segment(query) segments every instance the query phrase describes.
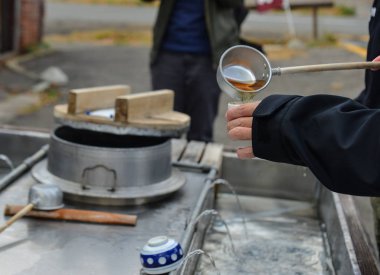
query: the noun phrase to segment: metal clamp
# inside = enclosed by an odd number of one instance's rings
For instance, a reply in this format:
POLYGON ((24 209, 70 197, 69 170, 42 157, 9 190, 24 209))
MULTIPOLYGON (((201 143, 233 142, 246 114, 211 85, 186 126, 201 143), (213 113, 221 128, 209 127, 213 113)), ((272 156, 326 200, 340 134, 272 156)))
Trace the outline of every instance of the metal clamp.
POLYGON ((7 165, 12 171, 14 168, 13 162, 9 159, 9 157, 3 154, 0 154, 0 160, 7 164, 7 165))

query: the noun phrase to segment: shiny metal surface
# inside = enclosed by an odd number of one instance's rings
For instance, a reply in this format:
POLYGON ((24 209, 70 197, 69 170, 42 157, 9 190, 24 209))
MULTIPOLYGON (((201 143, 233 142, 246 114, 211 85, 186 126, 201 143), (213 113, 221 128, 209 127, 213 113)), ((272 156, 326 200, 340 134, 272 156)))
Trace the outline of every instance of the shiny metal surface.
MULTIPOLYGON (((216 191, 213 182, 216 178, 216 169, 211 169, 208 174, 208 175, 201 192, 196 203, 190 219, 184 231, 180 240, 185 256, 190 252, 200 248, 203 246, 204 239, 211 221, 212 217, 207 217, 198 222, 195 226, 191 226, 193 221, 197 220, 200 214, 206 209, 214 209, 215 207, 216 191)), ((198 258, 194 258, 189 260, 186 266, 181 266, 181 268, 177 270, 171 272, 170 275, 175 275, 179 274, 183 275, 190 274, 194 274, 197 264, 198 258)))
POLYGON ((55 185, 51 184, 36 184, 30 187, 28 198, 28 202, 34 204, 33 208, 40 210, 54 210, 62 208, 64 206, 63 201, 63 194, 59 187, 55 185))
POLYGON ((69 199, 96 204, 113 205, 124 205, 141 204, 161 199, 181 188, 186 182, 185 178, 178 169, 171 167, 171 143, 169 139, 165 138, 126 136, 121 136, 78 130, 67 127, 59 127, 51 135, 48 160, 42 162, 34 167, 32 173, 36 180, 42 183, 58 185, 69 199))
POLYGON ((266 88, 270 81, 272 76, 272 72, 270 64, 268 60, 262 53, 251 47, 242 45, 238 45, 230 48, 225 51, 221 57, 219 63, 217 70, 217 81, 220 88, 224 92, 232 98, 236 100, 243 101, 248 101, 252 100, 255 95, 259 92, 266 88), (249 71, 255 76, 256 80, 262 80, 266 83, 260 88, 256 89, 253 91, 247 91, 237 88, 230 83, 227 79, 223 72, 225 68, 231 66, 239 66, 243 67, 249 71))
POLYGON ((121 141, 117 139, 112 134, 103 138, 103 134, 95 137, 93 132, 82 132, 78 133, 66 127, 59 127, 51 134, 50 147, 48 155, 48 164, 47 168, 50 173, 65 180, 78 183, 85 189, 97 188, 107 190, 118 189, 122 187, 138 187, 153 184, 168 179, 171 174, 171 144, 169 139, 142 139, 140 140, 130 136, 123 136, 122 144, 116 144, 121 141))
POLYGON ((48 132, 41 130, 34 130, 10 126, 0 126, 0 144, 2 145, 0 149, 0 154, 6 155, 15 167, 12 171, 3 169, 0 170, 0 191, 4 189, 15 180, 29 170, 32 166, 46 155, 48 148, 46 144, 49 142, 49 136, 48 132))
POLYGON ((9 158, 9 157, 3 154, 0 154, 0 162, 2 162, 12 170, 13 168, 14 170, 14 165, 12 161, 9 158))
MULTIPOLYGON (((256 275, 279 274, 330 275, 335 274, 329 268, 331 264, 331 259, 325 246, 323 233, 315 206, 312 202, 288 200, 266 197, 260 197, 239 195, 240 201, 244 210, 246 225, 248 232, 245 236, 240 212, 236 206, 236 198, 231 194, 218 194, 217 203, 217 209, 223 219, 228 225, 236 251, 231 250, 231 243, 228 238, 221 220, 217 218, 208 232, 204 245, 202 249, 213 257, 216 265, 222 274, 256 275)), ((207 257, 201 257, 200 267, 197 271, 201 274, 215 274, 207 257)))
MULTIPOLYGON (((307 201, 313 200, 316 196, 319 186, 317 180, 313 174, 308 168, 300 166, 272 162, 257 158, 246 160, 241 160, 237 158, 236 153, 231 153, 225 152, 222 165, 222 178, 230 182, 236 189, 237 193, 248 195, 270 197, 307 201)), ((220 190, 226 190, 224 187, 220 190)))
POLYGON ((18 165, 26 158, 32 155, 37 151, 44 145, 49 143, 50 134, 46 131, 40 129, 36 130, 27 129, 18 127, 4 126, 0 126, 0 145, 1 143, 0 154, 6 155, 12 162, 14 166, 18 165))
POLYGON ((27 158, 19 165, 14 169, 0 178, 0 191, 7 187, 11 183, 22 175, 27 171, 32 168, 33 165, 38 162, 46 156, 48 149, 48 145, 43 145, 39 150, 32 155, 27 158))
MULTIPOLYGON (((370 254, 371 248, 368 243, 362 242, 355 246, 353 239, 363 232, 356 231, 355 235, 351 235, 347 217, 342 208, 341 195, 332 192, 320 185, 310 171, 306 168, 299 166, 275 163, 260 159, 255 159, 248 161, 242 161, 237 159, 234 154, 224 154, 223 162, 222 177, 228 180, 239 194, 244 194, 248 203, 244 206, 246 218, 266 222, 270 221, 270 217, 277 217, 279 222, 284 222, 290 209, 299 215, 308 214, 309 208, 296 207, 287 209, 281 199, 290 199, 291 204, 297 204, 316 205, 312 213, 320 226, 320 233, 324 241, 324 264, 326 268, 323 274, 349 275, 368 274, 362 271, 363 265, 357 260, 363 257, 363 250, 370 254), (250 202, 255 195, 260 196, 256 200, 268 198, 272 205, 277 205, 279 210, 260 213, 248 214, 247 209, 258 211, 266 205, 261 202, 250 202)), ((231 206, 224 202, 219 203, 216 209, 221 212, 230 211, 234 213, 230 218, 232 222, 240 220, 236 216, 236 200, 231 197, 231 206)), ((191 251, 198 247, 207 236, 204 230, 197 230, 192 237, 192 243, 198 243, 189 250, 191 251)), ((199 255, 187 265, 185 272, 176 274, 194 274, 195 271, 187 271, 197 269, 199 255)), ((225 262, 218 266, 220 259, 216 259, 216 266, 221 268, 222 273, 227 270, 222 267, 225 262)), ((219 188, 219 191, 230 193, 227 189, 219 188)), ((214 244, 218 246, 219 242, 214 240, 214 244)), ((222 215, 224 219, 228 219, 227 215, 222 215)), ((264 231, 264 237, 270 232, 264 231)), ((303 223, 302 228, 308 233, 303 223)), ((224 251, 221 246, 217 251, 224 251)), ((258 247, 254 240, 253 246, 258 247)), ((346 194, 345 197, 353 197, 346 194)), ((280 251, 280 247, 274 249, 280 251)), ((241 261, 249 261, 249 258, 241 261)), ((249 273, 241 274, 251 274, 252 268, 249 273)), ((264 272, 258 274, 268 274, 264 272)), ((236 274, 230 272, 227 274, 236 274)))
MULTIPOLYGON (((189 184, 160 201, 144 205, 126 206, 113 206, 91 205, 66 200, 67 208, 89 209, 119 213, 134 214, 138 216, 137 227, 112 226, 108 225, 75 223, 25 218, 21 220, 2 234, 0 241, 0 273, 9 275, 32 274, 49 274, 53 275, 74 274, 140 274, 139 251, 149 238, 159 235, 165 235, 190 245, 190 251, 201 247, 208 224, 206 220, 198 225, 196 230, 190 230, 187 226, 198 213, 212 207, 215 197, 212 189, 208 189, 206 182, 211 181, 215 175, 200 173, 201 169, 188 171, 184 169, 181 173, 189 184)), ((331 248, 332 263, 336 274, 362 274, 359 268, 357 247, 352 240, 355 236, 350 234, 342 206, 336 195, 325 189, 320 189, 313 176, 307 169, 298 166, 277 164, 259 159, 243 162, 225 153, 223 161, 222 177, 226 178, 239 192, 249 196, 254 195, 278 198, 296 199, 308 202, 318 197, 317 206, 320 214, 319 218, 322 224, 321 230, 327 237, 326 252, 331 248)), ((28 172, 0 193, 0 212, 3 212, 5 204, 27 204, 29 187, 37 183, 28 172)), ((193 274, 197 264, 198 256, 188 263, 184 274, 193 274)), ((233 206, 225 204, 221 206, 227 209, 237 207, 232 202, 233 206)), ((6 220, 5 216, 0 216, 0 224, 6 220)), ((8 155, 12 158, 12 152, 8 155)), ((38 150, 39 146, 33 147, 38 150)))
MULTIPOLYGON (((176 192, 166 196, 164 200, 144 205, 124 206, 112 206, 92 205, 66 200, 65 204, 67 208, 95 210, 138 215, 138 221, 136 227, 117 226, 96 224, 74 223, 69 222, 23 218, 1 235, 0 242, 0 273, 9 275, 26 274, 48 274, 55 275, 78 274, 91 274, 98 275, 139 274, 141 266, 139 256, 139 252, 148 239, 158 235, 165 235, 176 240, 180 240, 204 186, 207 175, 198 169, 179 173, 186 181, 191 182, 176 192)), ((0 194, 0 213, 6 204, 26 204, 28 200, 28 191, 36 182, 30 173, 25 173, 0 194)), ((23 141, 27 144, 32 144, 35 137, 31 136, 29 141, 23 141)), ((1 215, 0 223, 4 222, 7 218, 1 215)), ((17 131, 13 139, 19 140, 17 131)), ((37 151, 39 146, 32 147, 37 151)), ((12 152, 8 152, 9 156, 13 156, 12 152)), ((20 148, 15 145, 14 149, 20 148)), ((0 133, 0 141, 2 137, 0 133)))
POLYGON ((59 186, 64 193, 65 198, 75 201, 104 205, 137 205, 159 200, 160 200, 182 188, 186 182, 186 178, 181 171, 175 168, 171 169, 171 174, 168 179, 156 183, 143 186, 120 186, 113 190, 107 190, 101 187, 94 187, 83 189, 81 184, 63 179, 54 175, 47 170, 47 161, 44 160, 33 167, 32 172, 34 178, 39 182, 46 184, 55 184, 59 186))
MULTIPOLYGON (((68 208, 86 209, 138 215, 138 221, 135 227, 77 223, 26 218, 19 221, 1 235, 0 242, 0 252, 1 274, 13 275, 30 274, 48 274, 52 275, 85 274, 102 275, 139 274, 141 266, 139 256, 139 251, 150 238, 160 235, 165 235, 179 241, 203 187, 207 174, 182 172, 189 184, 165 199, 158 202, 139 206, 118 207, 114 206, 97 206, 66 201, 64 205, 68 208)), ((35 183, 29 172, 0 194, 0 212, 3 212, 5 204, 23 204, 27 202, 27 194, 29 187, 35 183)), ((0 216, 0 223, 5 222, 5 217, 0 216)))

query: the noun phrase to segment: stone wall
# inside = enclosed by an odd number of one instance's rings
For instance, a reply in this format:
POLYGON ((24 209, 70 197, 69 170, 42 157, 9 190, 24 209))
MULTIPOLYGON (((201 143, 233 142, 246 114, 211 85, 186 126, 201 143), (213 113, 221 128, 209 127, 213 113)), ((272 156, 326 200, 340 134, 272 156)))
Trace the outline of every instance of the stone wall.
POLYGON ((38 44, 42 41, 43 31, 44 4, 44 0, 19 0, 19 10, 20 8, 19 17, 19 48, 20 52, 24 52, 34 46, 38 44))

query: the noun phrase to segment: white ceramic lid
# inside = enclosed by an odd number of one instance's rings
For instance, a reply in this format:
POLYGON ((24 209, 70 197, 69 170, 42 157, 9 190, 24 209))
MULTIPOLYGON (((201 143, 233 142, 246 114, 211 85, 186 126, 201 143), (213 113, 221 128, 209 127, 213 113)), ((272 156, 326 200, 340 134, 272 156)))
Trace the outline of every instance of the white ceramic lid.
POLYGON ((178 243, 173 239, 171 239, 166 236, 158 236, 150 239, 148 241, 141 251, 141 254, 146 255, 151 255, 161 253, 169 250, 174 248, 178 243))

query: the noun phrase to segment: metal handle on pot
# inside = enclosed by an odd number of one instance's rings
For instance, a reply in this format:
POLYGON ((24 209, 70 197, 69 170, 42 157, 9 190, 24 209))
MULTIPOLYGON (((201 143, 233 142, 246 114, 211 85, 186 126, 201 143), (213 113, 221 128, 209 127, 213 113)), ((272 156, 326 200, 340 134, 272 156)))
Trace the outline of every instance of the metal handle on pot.
POLYGON ((113 182, 110 188, 107 189, 108 191, 113 192, 116 190, 117 176, 117 172, 113 169, 101 164, 100 164, 98 165, 97 165, 83 169, 81 179, 82 177, 82 185, 81 185, 83 190, 90 189, 90 184, 88 184, 88 172, 89 172, 98 168, 102 168, 112 173, 113 177, 113 182))
POLYGON ((14 168, 13 162, 11 161, 9 157, 3 154, 0 154, 0 160, 4 162, 10 169, 11 170, 15 169, 14 168))

